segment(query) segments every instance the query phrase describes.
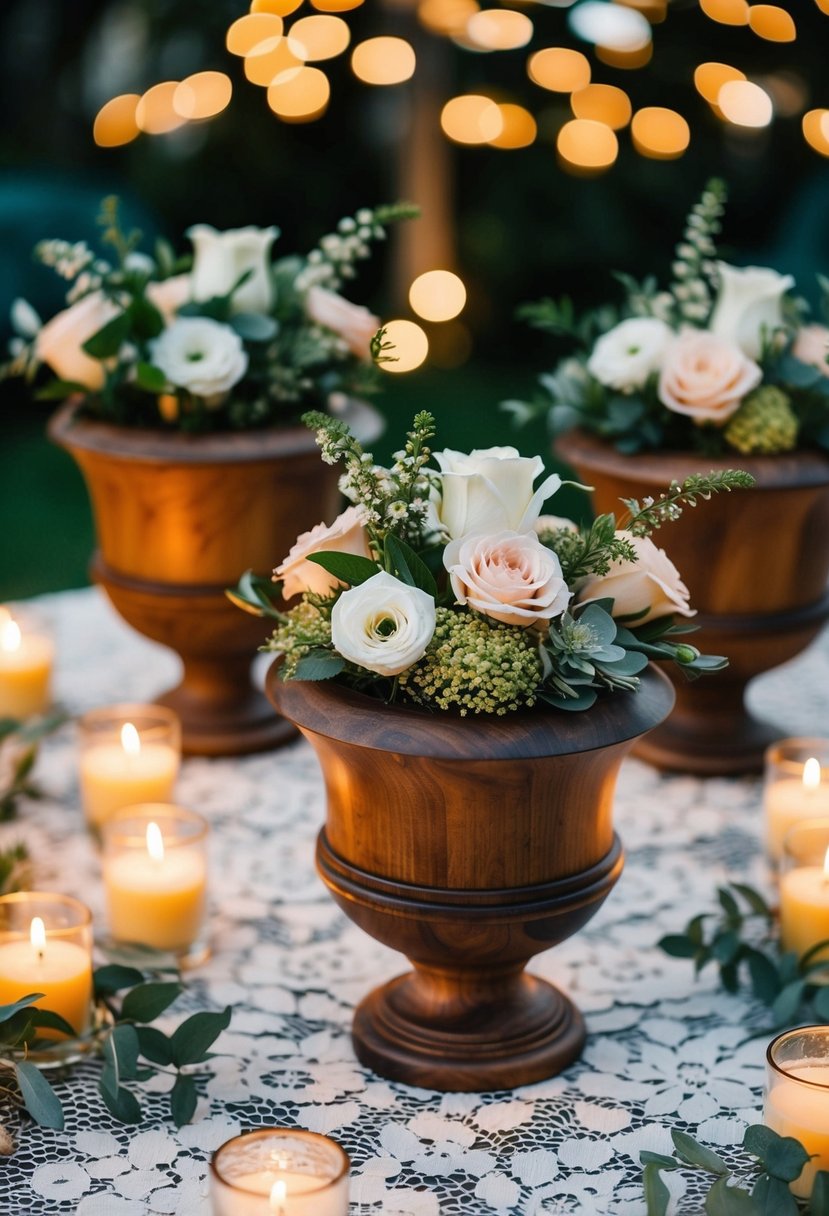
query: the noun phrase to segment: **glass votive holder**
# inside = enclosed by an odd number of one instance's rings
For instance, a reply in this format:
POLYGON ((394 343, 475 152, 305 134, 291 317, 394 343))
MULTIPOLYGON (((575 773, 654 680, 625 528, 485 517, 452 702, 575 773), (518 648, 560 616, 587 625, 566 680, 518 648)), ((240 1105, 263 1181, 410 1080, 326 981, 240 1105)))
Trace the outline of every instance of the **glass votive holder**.
MULTIPOLYGON (((779 892, 781 945, 784 950, 793 951, 800 957, 820 943, 829 940, 829 818, 823 819, 808 819, 796 824, 787 831, 783 841, 779 892)), ((824 951, 820 951, 814 960, 829 960, 829 947, 824 951)))
POLYGON ((829 1169, 829 1025, 802 1027, 782 1033, 771 1042, 767 1050, 766 1087, 763 1122, 780 1136, 796 1138, 813 1157, 790 1187, 795 1196, 806 1198, 812 1193, 816 1172, 829 1169))
POLYGON ((209 946, 205 932, 206 912, 208 822, 193 810, 169 803, 148 803, 118 810, 102 825, 103 875, 110 934, 116 943, 139 945, 164 954, 174 955, 180 968, 195 967, 209 958, 209 946))
POLYGON ((328 1137, 308 1131, 279 1128, 264 1128, 243 1134, 225 1143, 214 1154, 210 1168, 210 1192, 213 1216, 348 1216, 350 1159, 341 1146, 328 1137))
POLYGON ((819 817, 829 817, 829 739, 813 738, 788 738, 776 742, 766 750, 764 770, 764 805, 766 850, 771 862, 778 866, 782 858, 783 840, 788 830, 802 820, 819 817))
POLYGON ((46 713, 51 703, 51 682, 55 646, 41 624, 12 612, 4 606, 0 606, 0 717, 21 721, 46 713))
POLYGON ((98 834, 108 818, 121 808, 147 802, 171 802, 180 765, 181 751, 181 724, 175 712, 165 706, 134 704, 119 704, 88 711, 79 718, 80 746, 80 782, 81 798, 88 825, 98 834))
MULTIPOLYGON (((0 1006, 11 1004, 29 994, 42 993, 35 1006, 59 1014, 80 1037, 89 1031, 92 1016, 92 919, 90 910, 76 899, 56 893, 36 892, 18 892, 0 897, 0 1006)), ((58 1029, 38 1028, 38 1037, 55 1041, 57 1049, 69 1037, 58 1029)), ((54 1057, 46 1047, 41 1053, 36 1049, 27 1055, 35 1063, 45 1062, 54 1057)))

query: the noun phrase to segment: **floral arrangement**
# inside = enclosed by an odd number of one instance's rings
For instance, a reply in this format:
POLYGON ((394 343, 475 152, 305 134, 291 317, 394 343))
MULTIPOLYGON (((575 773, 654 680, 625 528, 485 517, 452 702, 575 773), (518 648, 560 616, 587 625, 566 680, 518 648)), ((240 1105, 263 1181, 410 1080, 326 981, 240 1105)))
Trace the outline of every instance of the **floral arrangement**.
POLYGON ((690 677, 725 666, 724 658, 701 655, 695 647, 672 639, 693 627, 673 620, 694 615, 678 570, 649 537, 655 529, 711 493, 752 483, 740 470, 692 476, 654 500, 625 502, 628 514, 620 527, 613 515, 603 515, 583 529, 567 518, 540 515, 542 506, 563 484, 557 473, 533 487, 544 466, 540 457, 522 458, 514 447, 435 452, 438 469, 429 466, 434 419, 420 412, 390 469, 379 467, 340 421, 312 411, 304 419, 316 432, 324 461, 346 465, 339 486, 352 504, 329 527, 322 523, 300 537, 274 573, 277 586, 248 572, 230 597, 242 607, 278 621, 268 649, 283 655, 283 679, 335 679, 353 688, 435 710, 502 715, 539 702, 570 710, 587 710, 605 690, 634 690, 650 657, 674 659, 690 677), (285 612, 275 605, 279 597, 300 600, 285 612))
POLYGON ((138 249, 141 233, 122 231, 116 198, 104 199, 100 221, 112 258, 101 258, 83 242, 42 241, 35 255, 70 283, 66 309, 44 324, 26 301, 16 300, 11 319, 17 334, 5 372, 34 378, 43 364, 53 373, 38 395, 55 400, 78 394, 88 413, 123 425, 170 426, 191 430, 255 427, 295 418, 310 405, 325 408, 333 394, 368 393, 376 380, 371 343, 380 326, 378 318, 337 293, 343 282, 356 274, 356 264, 370 255, 372 243, 384 238, 388 223, 417 214, 414 208, 401 205, 359 210, 354 218, 346 218, 308 254, 271 259, 279 229, 250 227, 222 232, 202 223, 188 229, 194 256, 179 258, 165 241, 157 240, 152 257, 138 249))
MULTIPOLYGON (((578 426, 609 440, 623 453, 662 449, 694 449, 712 456, 732 452, 774 455, 802 447, 829 448, 829 326, 804 323, 805 303, 788 295, 795 279, 768 268, 738 268, 716 258, 716 241, 726 197, 724 184, 716 180, 709 182, 698 204, 692 208, 673 263, 673 283, 663 291, 652 278, 640 284, 627 275, 617 275, 627 293, 621 307, 605 307, 577 320, 571 302, 546 300, 524 307, 521 314, 535 326, 576 341, 581 350, 541 378, 542 394, 533 404, 515 401, 504 404, 520 420, 546 412, 555 435, 578 426)), ((819 279, 824 295, 823 310, 829 322, 829 279, 819 279)))

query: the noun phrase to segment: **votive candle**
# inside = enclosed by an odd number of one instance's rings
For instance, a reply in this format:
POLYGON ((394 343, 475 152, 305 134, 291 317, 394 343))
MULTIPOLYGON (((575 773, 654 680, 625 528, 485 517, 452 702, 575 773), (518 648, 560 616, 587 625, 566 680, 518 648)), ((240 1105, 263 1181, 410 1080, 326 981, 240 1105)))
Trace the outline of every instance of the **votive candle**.
POLYGON ((210 1169, 210 1190, 213 1216, 348 1216, 350 1159, 339 1144, 329 1138, 312 1132, 280 1128, 264 1128, 240 1135, 222 1145, 214 1155, 210 1169))
MULTIPOLYGON (((791 828, 784 838, 779 894, 781 943, 785 951, 795 951, 799 957, 823 941, 829 942, 829 819, 804 820, 791 828)), ((829 958, 829 947, 818 956, 829 958)))
MULTIPOLYGON (((90 910, 78 901, 60 894, 37 892, 19 892, 0 897, 0 1005, 7 1005, 33 993, 43 993, 36 1006, 58 1014, 73 1027, 77 1035, 83 1035, 89 1027, 92 1004, 92 923, 90 910)), ((39 1037, 61 1039, 66 1037, 61 1031, 44 1028, 38 1030, 39 1037)))
POLYGON ((54 648, 50 639, 44 635, 23 628, 4 607, 0 612, 0 718, 23 720, 42 713, 49 708, 51 698, 51 682, 54 648))
POLYGON ((121 808, 148 802, 170 802, 180 766, 181 732, 179 719, 173 711, 163 706, 124 704, 89 711, 80 718, 80 778, 81 796, 87 823, 98 832, 107 819, 121 808))
POLYGON ((817 1171, 829 1170, 829 1026, 807 1026, 785 1032, 773 1040, 767 1051, 766 1091, 763 1120, 764 1124, 783 1137, 795 1137, 812 1157, 799 1176, 789 1187, 795 1195, 803 1199, 811 1195, 817 1171))
POLYGON ((778 865, 782 857, 784 837, 791 827, 804 819, 829 817, 829 740, 817 738, 792 738, 781 740, 767 749, 765 757, 764 801, 766 849, 770 860, 778 865))

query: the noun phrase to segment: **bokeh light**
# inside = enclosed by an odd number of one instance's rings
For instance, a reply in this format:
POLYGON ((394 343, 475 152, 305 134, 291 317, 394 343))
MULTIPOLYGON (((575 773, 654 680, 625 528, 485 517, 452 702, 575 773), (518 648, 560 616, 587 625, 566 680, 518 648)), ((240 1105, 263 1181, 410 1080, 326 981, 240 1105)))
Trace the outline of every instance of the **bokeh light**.
POLYGON ((816 3, 819 10, 825 14, 829 14, 829 0, 815 0, 816 3))
POLYGON ((650 24, 644 16, 634 9, 602 0, 586 0, 570 11, 569 24, 576 35, 585 41, 601 45, 605 48, 627 53, 642 50, 651 40, 650 24))
POLYGON ((269 87, 267 93, 268 106, 281 118, 287 121, 296 122, 312 121, 324 113, 330 99, 330 84, 326 75, 319 69, 311 67, 303 67, 288 79, 269 87))
POLYGON ((365 83, 382 86, 396 85, 410 79, 414 73, 416 65, 416 57, 413 47, 403 38, 382 36, 367 40, 357 45, 352 53, 351 64, 354 74, 365 83))
POLYGON ((812 110, 805 114, 802 120, 802 130, 807 143, 822 156, 829 157, 829 110, 821 108, 812 110))
POLYGON ((226 37, 226 45, 229 52, 239 56, 246 56, 262 43, 268 40, 281 37, 284 29, 284 24, 280 16, 272 13, 260 12, 245 15, 236 20, 228 29, 226 37))
POLYGON ((426 333, 417 323, 404 319, 396 319, 385 324, 384 341, 391 345, 383 354, 396 361, 380 362, 379 366, 382 370, 396 374, 410 372, 423 364, 429 352, 429 343, 426 333))
POLYGON ((700 0, 700 6, 703 12, 711 19, 721 24, 738 26, 747 25, 749 21, 749 5, 747 0, 700 0))
POLYGON ((769 41, 780 42, 790 42, 796 39, 797 33, 794 20, 787 11, 775 5, 755 4, 749 8, 749 24, 752 31, 761 37, 769 41))
POLYGON ((461 35, 465 32, 469 19, 481 9, 477 0, 422 0, 417 9, 419 22, 432 33, 452 37, 461 35))
POLYGON ((267 87, 287 82, 299 73, 304 65, 304 46, 290 37, 281 37, 263 42, 250 54, 245 57, 244 68, 246 78, 252 83, 263 87, 267 87))
POLYGON ((500 134, 487 142, 492 146, 501 149, 509 150, 527 147, 533 144, 537 136, 537 122, 531 113, 521 105, 510 103, 498 103, 503 125, 500 134))
POLYGON ((363 2, 363 0, 311 0, 313 7, 324 13, 339 13, 349 11, 359 7, 363 2))
POLYGON ((618 141, 614 132, 605 124, 592 120, 576 118, 566 123, 559 131, 556 145, 559 156, 566 167, 585 173, 597 173, 608 169, 616 160, 618 153, 618 141))
POLYGON ((540 50, 531 55, 526 66, 530 79, 541 87, 556 92, 571 92, 585 88, 590 83, 591 71, 589 60, 580 52, 566 48, 553 47, 540 50))
POLYGON ((697 90, 704 99, 712 105, 717 105, 719 93, 723 85, 729 81, 746 79, 745 73, 727 64, 711 61, 699 65, 694 71, 694 83, 697 90))
POLYGON ((645 107, 635 113, 631 123, 631 134, 635 149, 642 155, 654 159, 674 159, 680 156, 687 150, 690 140, 690 128, 685 118, 671 109, 660 107, 645 107))
POLYGON ((290 38, 293 43, 297 43, 303 48, 305 61, 313 62, 333 58, 346 50, 350 42, 351 32, 347 23, 341 17, 319 14, 299 19, 290 28, 290 38))
POLYGON ((632 106, 629 98, 625 91, 613 85, 601 84, 591 84, 571 95, 571 106, 575 117, 601 122, 615 130, 625 127, 630 120, 632 112, 632 106))
POLYGON ((616 2, 637 10, 652 24, 659 24, 667 18, 667 0, 616 0, 616 2))
POLYGON ((458 143, 476 145, 491 142, 502 133, 504 120, 499 107, 493 100, 483 95, 467 94, 450 99, 444 106, 441 115, 441 126, 444 132, 449 138, 458 143))
POLYGON ((638 50, 630 51, 622 51, 612 47, 596 45, 595 52, 597 59, 609 66, 623 70, 637 70, 647 65, 653 56, 653 43, 650 41, 638 50))
POLYGON ((733 80, 725 83, 721 88, 718 95, 718 105, 723 117, 733 124, 751 128, 761 128, 769 125, 773 116, 773 103, 768 93, 755 83, 747 80, 733 80))
POLYGON ((465 306, 467 295, 465 285, 459 276, 447 270, 432 270, 419 275, 412 283, 409 292, 409 303, 416 315, 430 322, 446 322, 458 316, 465 306))
POLYGON ((180 82, 176 81, 165 81, 154 85, 143 94, 136 105, 135 118, 137 125, 144 133, 157 135, 169 133, 183 125, 186 120, 177 113, 174 104, 175 94, 180 82))
POLYGON ((204 71, 191 75, 178 85, 173 96, 173 106, 177 114, 188 120, 195 120, 212 118, 220 113, 229 105, 232 95, 232 84, 230 78, 224 73, 216 71, 204 71))
POLYGON ((252 0, 250 7, 250 13, 268 13, 277 15, 281 17, 288 16, 301 6, 302 0, 252 0))
POLYGON ((93 123, 93 139, 97 146, 104 147, 122 146, 134 140, 141 133, 136 120, 136 109, 140 98, 139 94, 130 93, 112 97, 99 111, 93 123))
POLYGON ((476 13, 468 19, 465 29, 466 38, 478 49, 489 51, 502 51, 514 49, 524 46, 533 38, 533 24, 529 17, 513 10, 503 9, 487 9, 476 13))

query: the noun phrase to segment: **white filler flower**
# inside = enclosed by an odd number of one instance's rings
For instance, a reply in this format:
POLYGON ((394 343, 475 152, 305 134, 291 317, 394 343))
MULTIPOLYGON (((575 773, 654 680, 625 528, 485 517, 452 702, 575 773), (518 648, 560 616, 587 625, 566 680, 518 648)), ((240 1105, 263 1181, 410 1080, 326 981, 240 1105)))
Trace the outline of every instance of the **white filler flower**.
POLYGON ((383 676, 393 676, 401 673, 422 657, 434 633, 436 621, 436 611, 434 598, 420 589, 404 584, 389 573, 380 572, 359 585, 343 593, 334 605, 331 620, 332 641, 335 648, 346 660, 383 676))
POLYGON ((178 318, 151 345, 153 363, 164 373, 170 383, 201 397, 211 397, 226 392, 242 379, 248 367, 248 358, 239 335, 228 326, 208 318, 178 318))

